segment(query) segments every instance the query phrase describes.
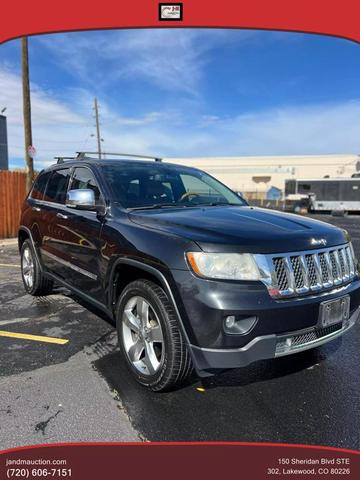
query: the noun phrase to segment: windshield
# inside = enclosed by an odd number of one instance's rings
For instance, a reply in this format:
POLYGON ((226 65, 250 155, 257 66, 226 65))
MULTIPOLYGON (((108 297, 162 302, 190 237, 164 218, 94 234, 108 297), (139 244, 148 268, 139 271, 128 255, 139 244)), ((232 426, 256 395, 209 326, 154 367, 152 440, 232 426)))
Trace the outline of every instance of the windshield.
POLYGON ((193 169, 178 167, 169 167, 163 164, 143 165, 138 161, 133 164, 103 165, 102 170, 113 194, 113 199, 126 208, 157 208, 177 206, 188 207, 202 205, 235 205, 242 206, 247 204, 243 199, 212 177, 204 172, 193 169))

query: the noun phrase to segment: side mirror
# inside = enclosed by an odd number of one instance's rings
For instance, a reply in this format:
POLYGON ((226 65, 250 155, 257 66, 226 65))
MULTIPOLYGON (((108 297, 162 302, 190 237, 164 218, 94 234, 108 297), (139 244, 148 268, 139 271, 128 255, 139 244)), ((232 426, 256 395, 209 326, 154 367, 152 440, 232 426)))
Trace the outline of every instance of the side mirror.
POLYGON ((77 190, 69 190, 67 194, 66 202, 66 206, 77 209, 90 210, 95 210, 96 208, 94 191, 90 189, 79 189, 77 190))

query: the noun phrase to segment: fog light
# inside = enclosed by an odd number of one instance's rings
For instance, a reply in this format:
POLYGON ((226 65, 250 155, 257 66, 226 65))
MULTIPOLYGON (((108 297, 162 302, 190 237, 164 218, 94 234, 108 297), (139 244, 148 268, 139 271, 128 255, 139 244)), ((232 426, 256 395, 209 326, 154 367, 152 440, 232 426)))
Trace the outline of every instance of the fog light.
POLYGON ((292 338, 290 337, 286 339, 285 344, 285 351, 289 351, 291 350, 292 342, 292 338))
POLYGON ((229 315, 224 320, 224 331, 228 334, 235 334, 242 335, 248 333, 253 327, 257 321, 257 316, 246 317, 248 316, 239 316, 229 315))
POLYGON ((292 344, 292 337, 287 337, 289 338, 279 340, 277 343, 276 348, 276 354, 282 354, 287 353, 291 350, 292 344))
POLYGON ((227 318, 226 316, 225 323, 226 329, 230 329, 231 330, 234 326, 236 321, 235 316, 228 316, 227 318))

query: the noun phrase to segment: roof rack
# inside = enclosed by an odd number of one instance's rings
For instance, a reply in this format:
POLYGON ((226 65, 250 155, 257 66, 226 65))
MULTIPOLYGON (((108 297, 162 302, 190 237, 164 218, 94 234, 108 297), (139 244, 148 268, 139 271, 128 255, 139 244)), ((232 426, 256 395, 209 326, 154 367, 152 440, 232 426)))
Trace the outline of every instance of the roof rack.
POLYGON ((95 155, 99 156, 100 159, 102 155, 113 156, 119 156, 137 158, 149 159, 154 160, 157 162, 161 162, 163 158, 153 156, 145 155, 134 154, 124 153, 96 152, 90 152, 82 151, 80 152, 75 152, 78 154, 76 158, 80 160, 86 158, 86 155, 95 155))
POLYGON ((56 156, 53 158, 57 160, 57 164, 64 163, 64 160, 73 160, 77 157, 61 156, 56 156))

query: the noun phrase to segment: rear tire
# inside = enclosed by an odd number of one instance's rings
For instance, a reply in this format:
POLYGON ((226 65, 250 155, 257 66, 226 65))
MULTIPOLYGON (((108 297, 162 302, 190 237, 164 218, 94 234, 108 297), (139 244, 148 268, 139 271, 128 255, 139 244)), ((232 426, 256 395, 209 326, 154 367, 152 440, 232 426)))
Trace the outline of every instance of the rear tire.
POLYGON ((143 279, 132 282, 123 291, 118 301, 116 309, 116 320, 119 343, 122 354, 134 378, 141 384, 156 392, 171 390, 183 384, 192 372, 192 364, 189 352, 179 327, 177 317, 173 307, 163 289, 151 281, 143 279))
POLYGON ((42 273, 41 268, 31 242, 28 238, 24 242, 21 248, 21 270, 24 287, 27 293, 34 296, 45 296, 51 294, 53 287, 53 281, 46 278, 42 273))

